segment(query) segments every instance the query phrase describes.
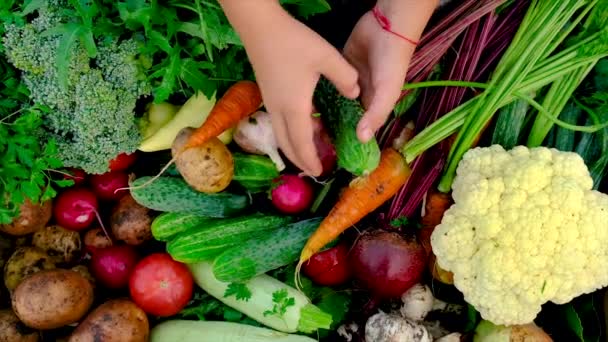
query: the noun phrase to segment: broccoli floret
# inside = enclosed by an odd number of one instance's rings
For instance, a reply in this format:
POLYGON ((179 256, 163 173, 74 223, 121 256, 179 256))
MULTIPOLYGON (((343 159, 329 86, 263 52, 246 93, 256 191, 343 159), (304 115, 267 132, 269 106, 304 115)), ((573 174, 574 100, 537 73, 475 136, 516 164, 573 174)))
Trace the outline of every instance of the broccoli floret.
POLYGON ((119 40, 106 37, 97 41, 97 56, 92 60, 79 40, 73 42, 69 57, 66 87, 60 83, 57 61, 58 51, 62 42, 61 32, 52 30, 69 21, 61 11, 62 1, 55 0, 49 2, 37 11, 37 17, 24 25, 9 24, 5 27, 6 31, 3 40, 7 57, 14 66, 22 71, 23 80, 30 90, 32 99, 36 102, 50 107, 52 111, 44 117, 47 136, 56 140, 60 158, 65 166, 81 168, 89 173, 102 173, 108 171, 108 162, 121 152, 134 152, 140 141, 135 117, 133 112, 138 98, 150 94, 150 85, 146 80, 137 57, 139 47, 134 39, 119 40))

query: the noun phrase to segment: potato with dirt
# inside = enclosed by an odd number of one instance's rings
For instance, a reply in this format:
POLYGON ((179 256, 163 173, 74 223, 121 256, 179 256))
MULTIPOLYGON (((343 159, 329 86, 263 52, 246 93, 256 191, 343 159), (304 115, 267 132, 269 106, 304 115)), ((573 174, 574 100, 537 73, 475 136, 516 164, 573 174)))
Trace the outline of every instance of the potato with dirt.
POLYGON ((151 226, 152 220, 149 209, 136 202, 129 193, 120 199, 118 203, 113 209, 111 217, 111 228, 113 236, 118 240, 123 241, 130 245, 138 245, 152 238, 151 226))
POLYGON ((11 309, 4 309, 0 311, 0 342, 38 342, 40 338, 38 331, 32 329, 25 326, 17 317, 11 309))
POLYGON ((9 224, 0 224, 0 231, 15 236, 21 236, 33 233, 45 227, 52 215, 52 202, 49 200, 39 204, 33 203, 27 198, 24 203, 20 206, 19 215, 9 224))
POLYGON ((199 146, 191 148, 179 153, 194 130, 193 128, 184 128, 179 133, 175 139, 172 148, 172 154, 175 159, 175 165, 184 179, 191 187, 200 192, 207 193, 215 193, 220 192, 226 188, 232 180, 234 173, 234 161, 231 153, 225 145, 217 138, 212 138, 207 142, 199 146))
POLYGON ((147 342, 149 337, 149 323, 146 315, 143 310, 129 300, 125 299, 114 299, 106 302, 95 309, 81 322, 70 337, 68 342, 93 342, 97 341, 110 342, 147 342))
POLYGON ((79 232, 66 229, 58 225, 51 225, 53 226, 48 226, 34 233, 32 240, 32 245, 45 251, 59 263, 72 263, 78 260, 81 255, 82 248, 82 244, 79 232))
POLYGON ((43 250, 37 247, 19 247, 14 252, 9 259, 4 267, 4 281, 5 285, 9 291, 14 290, 25 278, 34 274, 42 270, 56 269, 56 261, 43 250))
POLYGON ((91 253, 95 253, 99 249, 100 249, 112 246, 112 241, 105 233, 102 228, 94 228, 87 231, 84 236, 83 240, 84 244, 86 250, 91 253))
POLYGON ((24 324, 29 327, 42 330, 54 329, 77 322, 87 313, 93 302, 93 288, 91 282, 76 271, 62 269, 41 271, 23 280, 15 290, 12 297, 12 306, 15 313, 24 324))

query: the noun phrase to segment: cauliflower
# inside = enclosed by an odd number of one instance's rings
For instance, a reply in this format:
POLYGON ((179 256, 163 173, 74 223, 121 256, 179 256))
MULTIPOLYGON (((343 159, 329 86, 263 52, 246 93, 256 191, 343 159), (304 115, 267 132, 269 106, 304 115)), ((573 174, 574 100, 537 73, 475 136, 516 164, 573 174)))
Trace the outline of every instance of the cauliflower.
POLYGON ((454 273, 454 285, 464 294, 465 299, 479 311, 484 319, 503 325, 525 324, 533 321, 544 303, 550 301, 561 305, 578 296, 608 285, 608 196, 592 190, 593 182, 581 157, 574 153, 541 147, 529 149, 520 146, 508 151, 496 145, 485 148, 475 148, 466 153, 459 165, 453 187, 454 202, 432 234, 431 243, 439 266, 454 273))

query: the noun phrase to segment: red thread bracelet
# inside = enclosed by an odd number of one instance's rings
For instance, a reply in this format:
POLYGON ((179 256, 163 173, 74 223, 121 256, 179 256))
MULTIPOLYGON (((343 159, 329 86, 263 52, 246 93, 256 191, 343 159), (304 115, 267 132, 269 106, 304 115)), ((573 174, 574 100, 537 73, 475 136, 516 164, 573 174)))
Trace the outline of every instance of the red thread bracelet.
POLYGON ((377 4, 373 9, 372 12, 382 29, 383 29, 388 32, 395 35, 404 40, 414 45, 418 45, 418 42, 414 40, 402 35, 397 32, 396 32, 391 29, 391 23, 389 19, 381 12, 377 4))

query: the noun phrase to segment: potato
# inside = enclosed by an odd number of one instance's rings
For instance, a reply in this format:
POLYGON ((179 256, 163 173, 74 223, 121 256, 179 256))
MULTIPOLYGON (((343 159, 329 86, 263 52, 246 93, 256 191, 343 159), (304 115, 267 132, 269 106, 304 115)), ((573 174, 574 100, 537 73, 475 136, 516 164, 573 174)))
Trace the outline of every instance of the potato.
POLYGON ((98 307, 88 315, 84 321, 82 321, 70 337, 69 342, 93 342, 97 341, 110 342, 147 342, 149 337, 149 323, 146 315, 143 310, 129 300, 125 299, 114 299, 106 302, 98 307))
POLYGON ((28 198, 21 206, 19 216, 9 224, 4 224, 0 225, 0 231, 16 236, 20 236, 30 234, 44 228, 52 216, 52 202, 49 200, 41 204, 33 204, 28 198))
POLYGON ((91 273, 87 267, 83 265, 77 265, 71 268, 71 270, 78 273, 86 279, 94 286, 95 284, 95 279, 91 274, 91 273))
POLYGON ((15 313, 24 324, 32 328, 43 330, 54 329, 79 321, 89 310, 93 302, 93 288, 91 283, 77 272, 70 270, 57 269, 53 270, 43 270, 23 280, 15 290, 12 297, 12 306, 15 313))
MULTIPOLYGON (((198 191, 206 193, 216 193, 225 189, 231 183, 234 173, 234 163, 232 155, 226 146, 217 138, 213 138, 199 147, 187 149, 177 156, 175 163, 177 168, 184 179, 191 187, 198 191)), ((183 128, 175 139, 172 148, 172 155, 175 157, 195 129, 190 128, 183 128)))
POLYGON ((120 199, 118 203, 113 209, 111 217, 111 227, 112 233, 116 239, 123 241, 130 245, 138 245, 152 238, 151 226, 152 220, 149 214, 149 209, 136 202, 129 193, 120 199))
POLYGON ((71 263, 77 260, 81 254, 81 246, 82 244, 79 232, 69 230, 57 225, 45 227, 45 228, 34 233, 32 240, 32 245, 46 251, 51 257, 55 258, 57 262, 71 263))
POLYGON ((86 232, 83 239, 84 240, 84 244, 86 248, 89 252, 94 253, 98 249, 105 248, 111 246, 112 242, 108 236, 104 232, 101 228, 95 228, 86 232))
POLYGON ((0 342, 35 342, 39 341, 39 333, 36 331, 26 327, 19 320, 12 310, 8 309, 0 310, 0 342))
POLYGON ((18 247, 8 260, 4 268, 4 278, 5 286, 11 291, 15 289, 22 281, 25 278, 42 270, 48 270, 56 268, 56 262, 46 252, 36 247, 18 247))

